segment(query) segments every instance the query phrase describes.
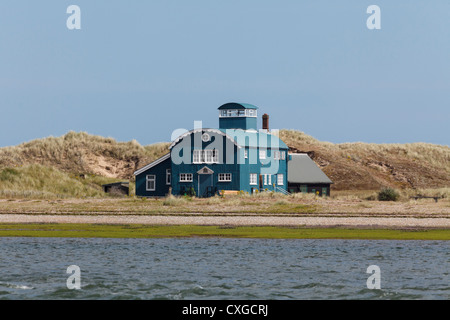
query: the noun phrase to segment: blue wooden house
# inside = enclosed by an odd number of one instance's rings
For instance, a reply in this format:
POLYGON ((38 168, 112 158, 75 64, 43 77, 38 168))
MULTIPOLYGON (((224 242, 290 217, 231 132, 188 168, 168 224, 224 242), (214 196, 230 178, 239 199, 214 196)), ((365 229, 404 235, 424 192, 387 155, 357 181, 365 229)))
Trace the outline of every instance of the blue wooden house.
POLYGON ((169 194, 178 195, 190 194, 200 197, 206 197, 214 195, 224 190, 241 191, 251 193, 257 191, 270 190, 286 193, 288 188, 288 147, 277 135, 270 132, 268 126, 268 115, 263 115, 263 129, 257 129, 258 108, 254 105, 239 103, 228 103, 219 107, 219 128, 196 128, 181 135, 172 142, 166 155, 136 171, 136 196, 161 197, 169 194))

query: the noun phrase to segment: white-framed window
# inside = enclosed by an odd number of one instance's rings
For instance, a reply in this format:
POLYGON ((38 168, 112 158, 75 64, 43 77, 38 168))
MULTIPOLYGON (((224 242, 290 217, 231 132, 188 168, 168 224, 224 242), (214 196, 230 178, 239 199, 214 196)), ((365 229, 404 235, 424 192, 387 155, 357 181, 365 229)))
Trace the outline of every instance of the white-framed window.
POLYGON ((257 174, 255 173, 251 173, 250 176, 250 185, 257 185, 257 174))
POLYGON ((202 150, 193 150, 193 161, 194 165, 196 163, 201 163, 201 156, 202 150))
POLYGON ((285 152, 283 151, 273 151, 273 156, 274 160, 285 160, 285 152))
POLYGON ((146 175, 146 191, 155 191, 156 189, 156 175, 146 175))
POLYGON ((219 161, 219 150, 214 149, 213 152, 213 163, 218 163, 219 161))
POLYGON ((207 163, 218 163, 219 161, 219 151, 215 149, 213 150, 204 150, 205 157, 204 155, 205 161, 207 163))
POLYGON ((260 150, 259 153, 259 158, 262 159, 266 159, 266 150, 260 150))
POLYGON ((215 150, 193 150, 193 162, 194 164, 207 163, 218 163, 219 161, 219 150, 213 149, 215 150))
POLYGON ((277 177, 277 184, 279 185, 283 185, 284 183, 284 175, 282 174, 278 174, 277 177))
POLYGON ((218 178, 218 182, 231 182, 232 180, 232 174, 230 173, 219 173, 218 178))
POLYGON ((192 182, 193 180, 193 174, 191 173, 180 173, 180 182, 192 182))
POLYGON ((257 110, 255 109, 246 109, 246 115, 250 117, 257 117, 257 110))
POLYGON ((263 177, 263 181, 264 185, 269 185, 273 184, 271 182, 271 174, 264 174, 263 177))
POLYGON ((213 161, 213 150, 205 150, 205 159, 206 157, 205 162, 208 163, 212 163, 213 161))
POLYGON ((166 169, 166 185, 171 185, 171 169, 166 169))

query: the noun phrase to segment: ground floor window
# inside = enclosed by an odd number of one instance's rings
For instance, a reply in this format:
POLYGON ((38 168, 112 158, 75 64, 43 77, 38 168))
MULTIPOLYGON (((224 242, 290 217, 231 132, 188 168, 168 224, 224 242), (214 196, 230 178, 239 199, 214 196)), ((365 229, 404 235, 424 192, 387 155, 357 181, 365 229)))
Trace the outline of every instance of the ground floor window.
POLYGON ((156 175, 147 175, 146 178, 146 190, 149 191, 155 191, 156 189, 156 175))
POLYGON ((264 185, 270 185, 272 184, 271 180, 271 176, 273 175, 267 174, 262 175, 264 176, 264 185))
POLYGON ((284 183, 284 175, 282 174, 278 174, 277 177, 277 184, 279 185, 283 185, 284 183))
POLYGON ((257 185, 257 174, 255 173, 251 173, 250 176, 250 185, 257 185))
POLYGON ((231 182, 232 180, 232 174, 230 173, 219 173, 218 177, 218 181, 221 182, 231 182))
POLYGON ((192 182, 193 180, 193 174, 191 173, 181 173, 180 176, 180 182, 192 182))
POLYGON ((301 185, 300 187, 300 191, 303 193, 307 193, 307 185, 301 185))

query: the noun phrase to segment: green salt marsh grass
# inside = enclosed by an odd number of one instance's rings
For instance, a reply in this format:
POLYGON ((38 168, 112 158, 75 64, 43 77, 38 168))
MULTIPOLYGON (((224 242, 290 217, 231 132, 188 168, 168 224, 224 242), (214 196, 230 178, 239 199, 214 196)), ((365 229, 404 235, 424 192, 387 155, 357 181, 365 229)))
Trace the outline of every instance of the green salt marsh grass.
POLYGON ((450 230, 446 229, 413 230, 383 229, 359 229, 337 228, 305 228, 301 227, 239 226, 227 226, 167 225, 111 225, 87 224, 8 224, 0 224, 0 237, 49 237, 82 238, 167 238, 190 237, 212 237, 245 238, 288 239, 368 239, 379 240, 383 239, 390 240, 450 240, 450 230))

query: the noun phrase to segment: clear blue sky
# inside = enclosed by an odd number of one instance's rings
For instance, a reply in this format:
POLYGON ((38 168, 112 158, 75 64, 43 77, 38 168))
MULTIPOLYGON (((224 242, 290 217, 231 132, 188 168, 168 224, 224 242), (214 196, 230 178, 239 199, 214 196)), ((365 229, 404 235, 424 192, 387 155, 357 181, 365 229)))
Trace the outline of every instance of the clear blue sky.
POLYGON ((360 141, 378 143, 426 142, 449 145, 450 135, 450 2, 442 0, 425 1, 375 1, 226 0, 91 1, 73 0, 69 1, 1 0, 0 8, 0 146, 13 145, 41 137, 62 135, 71 130, 112 137, 120 141, 137 140, 142 144, 169 141, 173 130, 179 128, 192 129, 194 120, 202 120, 205 127, 218 127, 218 107, 227 102, 244 102, 257 105, 262 113, 270 114, 270 128, 301 130, 321 140, 338 143, 360 141), (381 7, 381 30, 368 30, 366 8, 373 3, 381 7), (66 9, 71 3, 81 7, 81 30, 68 30, 66 9))

